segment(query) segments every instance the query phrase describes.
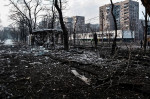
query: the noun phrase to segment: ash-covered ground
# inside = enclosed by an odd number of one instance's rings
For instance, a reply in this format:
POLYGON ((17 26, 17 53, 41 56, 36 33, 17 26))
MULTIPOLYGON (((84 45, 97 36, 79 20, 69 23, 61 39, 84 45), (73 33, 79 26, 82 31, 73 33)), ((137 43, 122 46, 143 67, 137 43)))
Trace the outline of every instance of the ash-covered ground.
POLYGON ((67 52, 63 50, 61 46, 57 46, 54 51, 54 49, 45 49, 42 47, 32 47, 22 44, 16 44, 12 45, 2 44, 0 46, 0 98, 3 99, 48 99, 150 99, 150 63, 149 65, 150 58, 150 53, 147 51, 147 55, 143 55, 142 50, 140 49, 118 49, 118 50, 115 56, 109 56, 109 50, 105 49, 98 50, 92 49, 72 49, 67 52), (80 77, 75 75, 70 71, 75 70, 80 74, 80 77), (85 76, 89 83, 88 85, 85 80, 83 80, 81 76, 85 76))

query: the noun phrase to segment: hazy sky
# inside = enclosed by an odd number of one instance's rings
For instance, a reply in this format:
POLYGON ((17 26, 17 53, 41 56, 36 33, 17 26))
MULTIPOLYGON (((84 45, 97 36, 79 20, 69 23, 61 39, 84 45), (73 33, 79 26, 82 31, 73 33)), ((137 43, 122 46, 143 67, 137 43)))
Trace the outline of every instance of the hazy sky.
MULTIPOLYGON (((74 16, 76 15, 81 16, 85 16, 85 18, 86 22, 97 23, 99 23, 98 17, 99 15, 99 7, 103 5, 111 3, 110 2, 110 0, 68 0, 68 6, 64 14, 64 16, 74 16), (95 17, 97 18, 94 18, 95 17), (94 19, 91 19, 92 18, 94 19), (90 19, 92 20, 89 20, 90 19)), ((0 18, 2 22, 1 24, 4 26, 6 26, 10 24, 10 21, 8 17, 9 13, 9 7, 4 5, 8 4, 8 0, 1 0, 0 3, 0 18)), ((140 0, 135 0, 138 1, 139 1, 140 9, 140 13, 139 17, 140 19, 144 17, 143 16, 142 12, 144 9, 144 8, 141 3, 140 0)), ((123 1, 125 0, 113 0, 113 2, 116 2, 123 1)))

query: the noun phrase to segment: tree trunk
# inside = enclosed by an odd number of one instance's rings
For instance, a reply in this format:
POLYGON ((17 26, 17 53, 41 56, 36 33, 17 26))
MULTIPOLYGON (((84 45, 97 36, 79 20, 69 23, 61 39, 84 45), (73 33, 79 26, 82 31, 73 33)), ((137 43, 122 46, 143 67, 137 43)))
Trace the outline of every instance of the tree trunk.
POLYGON ((74 43, 74 48, 76 45, 76 27, 78 19, 77 17, 76 20, 76 21, 74 25, 73 35, 74 43))
POLYGON ((103 19, 104 21, 104 14, 102 14, 102 46, 104 44, 103 41, 104 28, 103 26, 104 24, 103 19))
POLYGON ((150 17, 150 8, 149 10, 150 6, 150 0, 141 0, 142 4, 146 7, 144 8, 147 9, 147 13, 149 14, 150 17))
MULTIPOLYGON (((52 12, 53 16, 52 17, 51 28, 54 29, 55 17, 55 11, 53 5, 52 6, 52 12)), ((55 39, 54 34, 55 36, 54 31, 52 31, 52 44, 55 49, 55 39)))
POLYGON ((145 9, 145 27, 144 40, 144 53, 146 53, 146 49, 147 41, 147 30, 148 26, 147 21, 147 9, 145 9))
POLYGON ((54 6, 55 6, 59 14, 59 18, 62 30, 63 30, 64 46, 64 48, 67 52, 69 50, 68 41, 68 32, 65 26, 63 19, 62 11, 61 7, 62 5, 61 4, 61 0, 60 1, 60 8, 58 5, 58 0, 55 0, 54 6))
POLYGON ((112 47, 111 54, 114 55, 116 48, 117 44, 116 46, 117 33, 117 26, 116 19, 113 12, 114 6, 113 2, 111 1, 113 0, 110 0, 112 6, 111 11, 111 12, 113 19, 115 27, 115 37, 113 41, 112 47))

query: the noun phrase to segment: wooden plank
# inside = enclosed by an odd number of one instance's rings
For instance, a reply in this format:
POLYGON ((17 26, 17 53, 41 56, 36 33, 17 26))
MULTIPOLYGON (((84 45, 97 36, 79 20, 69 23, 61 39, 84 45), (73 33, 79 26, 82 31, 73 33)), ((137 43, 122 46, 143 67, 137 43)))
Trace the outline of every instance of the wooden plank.
POLYGON ((77 77, 83 81, 88 85, 90 85, 90 79, 86 78, 84 75, 80 75, 76 70, 71 70, 72 73, 77 77))

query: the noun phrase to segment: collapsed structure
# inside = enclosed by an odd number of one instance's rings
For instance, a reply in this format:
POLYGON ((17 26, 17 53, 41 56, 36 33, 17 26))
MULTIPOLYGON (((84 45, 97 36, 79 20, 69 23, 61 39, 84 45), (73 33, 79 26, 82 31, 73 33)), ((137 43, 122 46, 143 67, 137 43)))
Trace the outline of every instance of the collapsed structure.
POLYGON ((28 44, 31 45, 37 45, 41 46, 46 45, 53 43, 58 43, 60 40, 59 41, 60 37, 61 33, 62 35, 62 30, 54 29, 37 29, 39 30, 34 30, 32 34, 28 36, 28 44))

